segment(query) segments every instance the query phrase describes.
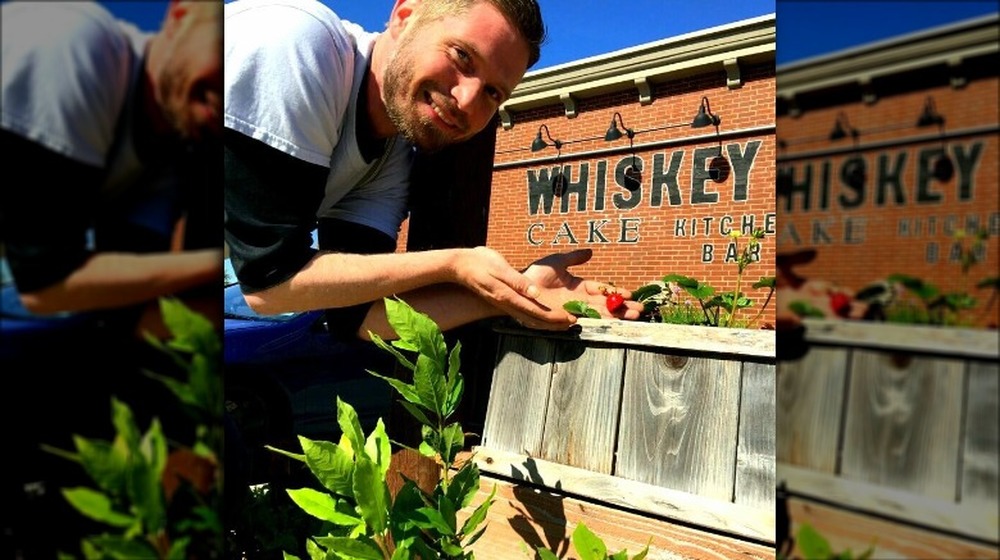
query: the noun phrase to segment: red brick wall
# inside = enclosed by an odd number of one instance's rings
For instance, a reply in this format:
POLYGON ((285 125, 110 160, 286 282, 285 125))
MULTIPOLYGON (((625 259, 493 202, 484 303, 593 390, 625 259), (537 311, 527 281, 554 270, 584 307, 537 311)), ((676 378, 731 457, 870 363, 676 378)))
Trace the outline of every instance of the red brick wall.
MULTIPOLYGON (((788 143, 779 153, 781 173, 791 172, 797 188, 789 198, 778 199, 779 243, 784 250, 813 247, 819 252, 814 262, 797 270, 809 277, 825 279, 854 290, 894 273, 913 275, 938 286, 943 292, 968 291, 984 302, 989 292, 976 290, 974 284, 987 276, 996 276, 998 267, 998 183, 997 166, 998 82, 994 63, 991 71, 972 73, 964 87, 952 88, 944 69, 924 69, 917 75, 900 75, 874 88, 879 95, 875 104, 863 103, 860 89, 826 93, 826 97, 800 100, 801 115, 793 116, 780 106, 777 120, 779 140, 788 143), (989 230, 982 262, 963 274, 953 255, 955 229, 978 226, 989 230), (945 120, 944 132, 968 131, 963 135, 941 141, 937 127, 919 128, 915 126, 929 95, 945 120), (860 130, 857 152, 829 153, 833 148, 853 146, 851 137, 831 142, 828 136, 841 110, 852 126, 860 130), (845 160, 859 156, 867 166, 867 180, 859 191, 845 185, 839 175, 845 160), (921 179, 943 145, 957 166, 951 180, 921 179), (826 208, 822 208, 823 170, 828 165, 830 170, 826 208), (960 158, 975 165, 958 165, 960 158), (810 197, 808 209, 805 203, 807 189, 810 197)), ((975 313, 978 325, 996 324, 998 313, 996 302, 988 309, 981 307, 975 313)))
MULTIPOLYGON (((749 283, 773 274, 775 249, 775 140, 773 132, 775 89, 773 65, 742 68, 743 87, 729 89, 723 70, 655 85, 651 105, 641 106, 635 89, 577 101, 577 117, 568 119, 561 104, 516 114, 512 130, 499 128, 489 218, 488 245, 503 253, 514 267, 522 267, 547 254, 581 248, 594 249, 592 261, 573 270, 579 276, 611 282, 629 290, 672 273, 686 274, 724 291, 735 289, 736 264, 726 261, 728 227, 720 228, 720 220, 731 219, 734 228, 752 219, 754 229, 769 228, 760 252, 760 261, 749 266, 744 277, 749 283), (731 151, 751 166, 741 170, 733 166, 725 181, 692 180, 695 151, 718 149, 714 128, 693 129, 688 126, 636 134, 635 153, 643 168, 640 190, 632 193, 615 182, 615 167, 622 158, 632 161, 627 137, 608 143, 603 138, 615 111, 620 112, 626 127, 639 130, 692 121, 703 95, 709 98, 712 111, 721 117, 720 133, 745 131, 721 140, 728 159, 731 151), (553 137, 565 141, 559 163, 572 183, 581 183, 582 166, 587 166, 585 210, 578 210, 579 195, 575 193, 553 198, 552 213, 545 213, 541 204, 533 215, 529 201, 533 179, 538 191, 543 180, 558 166, 550 160, 557 154, 553 146, 534 153, 528 149, 541 124, 547 125, 553 137), (675 187, 659 186, 659 205, 653 204, 654 162, 660 157, 664 174, 675 156, 680 158, 675 187), (615 198, 641 197, 634 207, 616 207, 615 198), (608 222, 597 230, 606 240, 590 231, 589 221, 598 224, 608 222), (587 155, 587 151, 618 149, 612 153, 587 155), (711 248, 712 258, 705 257, 706 246, 711 248), (706 218, 712 224, 705 233, 706 218), (603 182, 603 197, 597 194, 603 182)), ((750 295, 758 304, 767 295, 767 290, 750 290, 750 295)), ((774 321, 770 308, 763 321, 774 321)))

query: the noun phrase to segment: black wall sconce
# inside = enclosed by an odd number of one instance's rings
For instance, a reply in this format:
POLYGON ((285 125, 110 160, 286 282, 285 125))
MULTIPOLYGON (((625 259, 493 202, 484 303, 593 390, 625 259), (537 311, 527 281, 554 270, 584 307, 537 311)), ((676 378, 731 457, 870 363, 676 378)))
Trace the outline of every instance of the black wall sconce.
POLYGON ((942 139, 942 155, 935 160, 932 170, 932 176, 939 181, 946 182, 950 180, 954 175, 954 165, 947 153, 947 146, 944 140, 944 127, 945 119, 936 109, 935 103, 932 97, 928 96, 925 102, 923 110, 916 124, 917 128, 924 128, 932 126, 938 126, 942 139))
POLYGON ((624 174, 624 187, 630 191, 634 191, 640 188, 642 179, 641 172, 636 160, 634 149, 634 137, 636 133, 633 129, 626 127, 619 112, 615 112, 612 118, 611 123, 604 137, 605 141, 613 141, 622 137, 622 131, 616 126, 620 123, 625 135, 629 140, 629 146, 632 153, 632 164, 625 169, 624 174))
POLYGON ((922 113, 918 119, 916 126, 922 128, 930 126, 936 126, 943 127, 945 121, 944 117, 937 112, 935 103, 932 97, 928 96, 926 100, 922 113))
POLYGON ((708 126, 714 126, 719 143, 718 149, 719 153, 709 162, 709 175, 712 180, 718 183, 724 182, 730 176, 731 166, 723 154, 721 139, 719 128, 722 119, 711 111, 709 99, 705 95, 702 99, 697 113, 691 123, 691 128, 702 128, 708 126))
MULTIPOLYGON (((542 131, 544 130, 546 136, 551 143, 557 150, 556 163, 561 155, 561 150, 563 142, 552 137, 546 124, 541 124, 535 138, 532 142, 531 147, 531 152, 537 152, 551 145, 542 138, 542 131)), ((567 181, 561 170, 556 171, 551 180, 551 187, 555 196, 559 197, 564 193, 567 181)))
POLYGON ((531 151, 536 152, 546 148, 549 144, 542 138, 542 131, 544 130, 547 137, 552 144, 557 150, 561 150, 562 142, 557 139, 553 139, 548 128, 545 124, 540 125, 540 126, 536 136, 531 145, 531 151))
POLYGON ((850 125, 846 115, 842 110, 837 116, 834 127, 829 136, 829 140, 834 141, 842 139, 849 135, 854 139, 857 140, 859 133, 857 129, 850 125))
POLYGON ((710 104, 707 96, 702 98, 697 115, 694 118, 691 123, 691 128, 700 128, 711 125, 716 127, 717 131, 722 119, 713 113, 710 108, 710 104))
POLYGON ((619 112, 615 112, 612 118, 611 123, 604 137, 604 141, 613 141, 622 137, 622 133, 616 124, 620 122, 622 127, 625 131, 625 135, 629 138, 630 142, 634 138, 635 134, 633 129, 626 127, 619 112))

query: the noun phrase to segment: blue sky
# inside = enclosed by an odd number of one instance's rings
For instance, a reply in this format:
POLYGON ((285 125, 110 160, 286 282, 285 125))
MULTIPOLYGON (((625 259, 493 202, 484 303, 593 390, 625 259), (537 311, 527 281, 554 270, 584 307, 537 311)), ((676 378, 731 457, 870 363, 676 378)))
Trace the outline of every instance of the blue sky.
POLYGON ((777 64, 780 65, 901 35, 998 12, 997 0, 963 1, 825 1, 779 0, 776 9, 777 41, 777 64))
MULTIPOLYGON (((958 1, 913 1, 777 0, 732 0, 701 2, 690 0, 626 0, 618 1, 540 0, 550 37, 534 70, 776 12, 777 24, 777 61, 779 65, 961 20, 997 12, 997 0, 958 1)), ((382 29, 393 4, 393 0, 321 0, 347 19, 354 21, 371 30, 382 29)), ((104 0, 104 4, 121 17, 134 21, 143 29, 154 30, 160 26, 167 0, 149 0, 126 2, 104 0)))
MULTIPOLYGON (((539 0, 548 33, 548 41, 543 46, 541 60, 531 69, 534 70, 702 30, 707 28, 774 13, 775 7, 774 0, 718 0, 710 3, 690 0, 625 0, 621 1, 539 0)), ((382 30, 394 3, 390 0, 322 0, 343 18, 353 21, 370 30, 382 30)))

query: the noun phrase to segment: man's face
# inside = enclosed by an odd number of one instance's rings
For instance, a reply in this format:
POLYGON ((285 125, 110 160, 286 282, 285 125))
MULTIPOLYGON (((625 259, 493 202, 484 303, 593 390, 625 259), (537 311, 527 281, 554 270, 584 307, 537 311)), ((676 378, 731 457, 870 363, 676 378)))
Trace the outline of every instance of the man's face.
POLYGON ((390 118, 400 133, 421 148, 431 151, 468 139, 483 129, 490 121, 501 103, 506 100, 523 75, 528 62, 528 46, 496 8, 485 2, 478 2, 463 14, 447 16, 435 21, 409 20, 398 39, 395 49, 385 71, 382 96, 390 118))
POLYGON ((165 40, 164 57, 157 72, 155 94, 164 116, 172 128, 185 140, 198 142, 220 138, 222 130, 222 66, 221 10, 206 3, 180 1, 171 5, 163 30, 165 40))

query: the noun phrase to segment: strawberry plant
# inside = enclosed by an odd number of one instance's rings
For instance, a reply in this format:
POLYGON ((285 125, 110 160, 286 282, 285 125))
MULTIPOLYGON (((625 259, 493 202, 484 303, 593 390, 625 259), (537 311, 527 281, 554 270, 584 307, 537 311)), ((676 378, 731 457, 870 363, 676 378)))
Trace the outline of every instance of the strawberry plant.
MULTIPOLYGON (((644 316, 653 321, 674 322, 674 318, 689 315, 676 313, 676 307, 680 305, 679 291, 685 292, 701 306, 702 315, 694 324, 728 327, 744 327, 756 324, 771 300, 775 289, 775 277, 762 277, 750 287, 756 289, 767 288, 769 292, 756 314, 748 320, 739 318, 740 311, 752 307, 753 301, 743 292, 745 269, 754 261, 765 232, 757 230, 752 233, 735 260, 737 268, 735 290, 719 293, 715 287, 688 276, 677 274, 668 274, 659 281, 641 287, 633 291, 633 298, 644 303, 644 316)), ((729 235, 738 246, 741 233, 734 229, 729 235)), ((691 324, 689 318, 681 321, 691 324)))

